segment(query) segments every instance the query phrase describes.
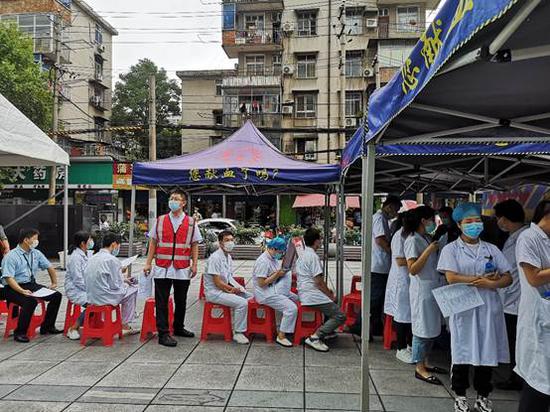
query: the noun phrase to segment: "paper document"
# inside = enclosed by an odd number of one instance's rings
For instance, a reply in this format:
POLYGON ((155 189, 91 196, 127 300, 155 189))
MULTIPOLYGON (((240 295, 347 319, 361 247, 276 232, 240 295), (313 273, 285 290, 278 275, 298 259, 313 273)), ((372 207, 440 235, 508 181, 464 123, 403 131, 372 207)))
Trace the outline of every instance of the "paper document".
POLYGON ((150 297, 153 296, 153 277, 152 275, 146 276, 144 272, 141 272, 138 279, 138 296, 145 299, 150 297))
POLYGON ((51 289, 42 287, 43 288, 38 289, 37 291, 33 292, 31 296, 35 297, 36 298, 41 298, 49 296, 55 293, 56 291, 51 289))
POLYGON ((128 267, 129 266, 134 263, 137 259, 139 255, 135 255, 133 256, 128 258, 121 261, 121 264, 122 268, 128 267))
POLYGON ((484 303, 478 290, 475 286, 471 286, 467 284, 453 284, 434 289, 432 292, 444 317, 459 313, 484 305, 484 303))

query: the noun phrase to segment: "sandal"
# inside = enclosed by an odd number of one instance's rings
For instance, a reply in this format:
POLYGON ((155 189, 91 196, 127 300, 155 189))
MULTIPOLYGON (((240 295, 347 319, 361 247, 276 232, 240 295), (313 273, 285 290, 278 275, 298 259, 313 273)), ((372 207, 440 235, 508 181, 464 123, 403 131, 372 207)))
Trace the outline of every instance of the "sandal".
POLYGON ((449 373, 447 370, 436 366, 432 367, 427 367, 425 368, 427 372, 439 374, 445 374, 445 375, 449 373))
POLYGON ((443 385, 441 381, 436 377, 432 375, 428 376, 429 377, 424 377, 419 373, 415 371, 415 378, 434 385, 443 385))

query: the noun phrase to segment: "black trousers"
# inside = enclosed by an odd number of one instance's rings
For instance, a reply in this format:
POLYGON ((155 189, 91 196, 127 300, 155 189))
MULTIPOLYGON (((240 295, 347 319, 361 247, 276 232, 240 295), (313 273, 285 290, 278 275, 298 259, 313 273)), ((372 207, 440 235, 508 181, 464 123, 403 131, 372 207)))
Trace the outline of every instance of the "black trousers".
MULTIPOLYGON (((15 291, 10 287, 6 285, 5 290, 6 301, 9 303, 14 303, 20 306, 20 310, 17 328, 15 329, 14 334, 18 336, 26 336, 29 325, 33 314, 38 303, 37 299, 32 297, 26 296, 15 291)), ((62 297, 61 293, 56 291, 55 293, 41 299, 48 302, 46 312, 45 319, 40 329, 46 331, 55 327, 55 323, 58 313, 62 297)), ((18 284, 20 287, 34 292, 45 286, 39 284, 35 282, 18 284)))
POLYGON ((516 341, 517 331, 517 325, 518 317, 517 315, 507 314, 505 312, 505 321, 507 330, 507 334, 509 346, 510 358, 510 378, 517 381, 521 381, 521 379, 513 370, 516 365, 515 358, 516 341))
POLYGON ((473 367, 474 371, 474 375, 473 386, 479 396, 487 397, 493 389, 492 382, 492 367, 486 366, 474 366, 461 364, 459 365, 453 365, 451 375, 451 387, 457 396, 466 396, 466 392, 469 387, 469 376, 470 368, 473 367))
POLYGON ((370 306, 371 312, 371 335, 381 336, 383 333, 383 323, 384 315, 383 311, 385 294, 388 277, 388 274, 376 273, 372 273, 371 280, 371 302, 370 306))
POLYGON ((168 304, 171 288, 174 287, 174 320, 173 327, 175 331, 180 331, 184 329, 184 324, 185 320, 187 295, 190 283, 190 280, 179 280, 164 278, 161 279, 155 278, 155 295, 156 317, 156 323, 159 336, 169 334, 168 304))
POLYGON ((397 350, 405 349, 409 346, 412 346, 412 327, 411 323, 401 323, 393 321, 393 325, 395 326, 397 338, 397 350))
POLYGON ((521 394, 520 402, 518 412, 548 412, 550 409, 550 395, 539 392, 524 382, 521 394))

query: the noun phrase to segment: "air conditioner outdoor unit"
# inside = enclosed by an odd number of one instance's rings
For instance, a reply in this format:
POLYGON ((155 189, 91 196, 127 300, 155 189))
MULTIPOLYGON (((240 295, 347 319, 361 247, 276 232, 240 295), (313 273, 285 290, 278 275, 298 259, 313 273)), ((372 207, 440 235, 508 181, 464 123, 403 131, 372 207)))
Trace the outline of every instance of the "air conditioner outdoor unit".
POLYGON ((355 126, 355 119, 353 118, 346 118, 345 123, 346 127, 351 127, 355 126))
POLYGON ((294 24, 291 22, 285 22, 282 24, 282 28, 283 32, 288 33, 290 33, 294 31, 294 24))
POLYGON ((282 108, 282 114, 285 115, 292 115, 293 113, 293 106, 289 105, 283 105, 282 108))
POLYGON ((97 46, 97 49, 99 53, 104 53, 105 51, 105 46, 101 44, 97 46))
POLYGON ((293 74, 294 72, 294 67, 291 65, 284 65, 282 71, 284 75, 289 75, 289 76, 293 74))
POLYGON ((303 158, 305 159, 303 160, 316 160, 316 154, 314 153, 305 153, 303 158))
POLYGON ((378 20, 375 18, 368 18, 370 19, 366 19, 366 27, 369 28, 376 28, 378 24, 378 20))
POLYGON ((370 68, 365 68, 363 74, 363 76, 368 78, 369 77, 373 77, 374 75, 374 69, 370 68))

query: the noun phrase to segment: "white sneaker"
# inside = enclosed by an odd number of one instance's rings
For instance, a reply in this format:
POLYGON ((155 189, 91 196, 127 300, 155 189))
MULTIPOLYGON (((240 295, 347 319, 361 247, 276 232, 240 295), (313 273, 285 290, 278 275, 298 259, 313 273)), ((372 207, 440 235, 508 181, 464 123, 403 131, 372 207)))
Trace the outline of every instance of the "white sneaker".
POLYGON ((467 398, 462 396, 458 396, 455 400, 454 409, 455 412, 468 412, 470 411, 470 407, 468 403, 467 398))
POLYGON ((237 342, 235 343, 246 345, 244 344, 249 344, 249 339, 242 333, 238 333, 238 332, 233 334, 233 341, 237 342))
POLYGON ((276 343, 284 347, 291 347, 293 346, 291 342, 285 337, 286 338, 280 339, 278 336, 276 339, 276 343))
POLYGON ((484 397, 478 395, 477 399, 476 399, 474 407, 474 411, 479 412, 493 412, 492 402, 488 398, 484 397))
POLYGON ((328 352, 330 348, 317 337, 314 337, 310 336, 305 340, 305 344, 309 346, 313 349, 320 352, 328 352))
POLYGON ((407 346, 406 350, 411 353, 412 356, 412 347, 408 345, 407 346))
POLYGON ((76 329, 70 329, 67 333, 67 337, 71 340, 79 340, 80 338, 80 334, 78 330, 76 329))
POLYGON ((400 349, 402 350, 397 350, 396 354, 396 358, 402 362, 407 364, 411 364, 414 363, 412 359, 412 352, 410 352, 406 349, 400 349))

